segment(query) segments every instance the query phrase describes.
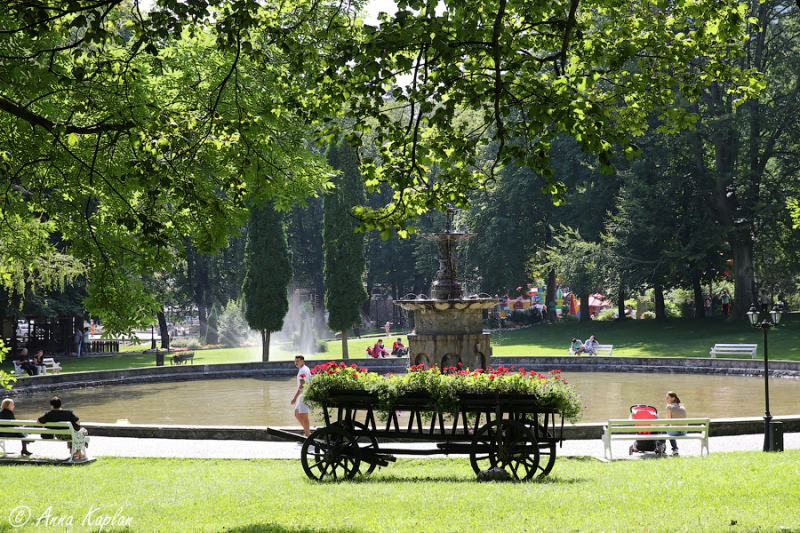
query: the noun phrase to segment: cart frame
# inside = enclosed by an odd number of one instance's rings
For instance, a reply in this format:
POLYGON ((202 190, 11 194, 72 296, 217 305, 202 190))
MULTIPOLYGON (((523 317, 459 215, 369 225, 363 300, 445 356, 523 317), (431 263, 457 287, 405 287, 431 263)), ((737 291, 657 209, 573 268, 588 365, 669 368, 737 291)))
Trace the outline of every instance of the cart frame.
POLYGON ((317 429, 308 438, 268 427, 269 434, 302 442, 301 462, 308 477, 317 481, 351 479, 361 472, 367 474, 396 460, 395 455, 469 455, 474 472, 497 467, 504 469, 514 479, 521 481, 545 477, 552 470, 556 457, 556 444, 562 441, 564 420, 555 409, 540 406, 533 395, 511 393, 465 394, 459 395, 459 411, 448 415, 431 409, 432 397, 427 393, 408 393, 400 397, 388 412, 378 409, 379 398, 368 391, 333 391, 328 399, 320 404, 325 426, 317 429), (393 447, 398 441, 436 443, 431 448, 407 448, 393 447), (400 423, 400 413, 409 413, 408 423, 400 423))

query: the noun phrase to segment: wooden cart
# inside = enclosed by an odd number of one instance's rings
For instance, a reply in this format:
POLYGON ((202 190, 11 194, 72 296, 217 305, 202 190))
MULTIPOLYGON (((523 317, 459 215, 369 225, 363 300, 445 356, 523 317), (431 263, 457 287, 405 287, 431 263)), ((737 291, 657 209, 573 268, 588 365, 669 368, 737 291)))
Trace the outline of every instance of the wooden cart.
POLYGON ((360 472, 369 474, 379 466, 388 466, 396 454, 410 455, 459 454, 469 455, 471 464, 476 473, 496 467, 502 468, 516 480, 526 480, 545 476, 552 470, 556 457, 556 444, 562 440, 563 420, 554 409, 539 406, 534 396, 519 394, 467 394, 459 396, 459 410, 456 415, 447 417, 430 409, 431 397, 425 393, 413 393, 402 396, 388 413, 382 413, 385 421, 378 420, 378 396, 363 391, 334 391, 321 407, 325 426, 314 431, 308 438, 268 427, 268 433, 279 437, 302 442, 301 460, 304 471, 312 480, 351 479, 360 472), (392 447, 404 441, 430 443, 434 446, 408 448, 392 447), (408 421, 401 424, 401 415, 408 415, 408 421))

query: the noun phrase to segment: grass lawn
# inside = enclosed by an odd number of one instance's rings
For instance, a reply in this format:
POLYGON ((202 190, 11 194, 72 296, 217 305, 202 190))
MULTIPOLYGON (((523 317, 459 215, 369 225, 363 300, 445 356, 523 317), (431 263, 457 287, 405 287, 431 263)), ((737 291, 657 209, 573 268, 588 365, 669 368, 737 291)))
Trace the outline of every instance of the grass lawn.
MULTIPOLYGON (((634 320, 622 322, 566 322, 542 325, 531 328, 506 331, 492 334, 493 354, 506 356, 543 355, 566 355, 570 341, 575 336, 585 341, 593 333, 602 344, 614 344, 614 356, 703 357, 708 357, 710 348, 715 344, 746 343, 759 345, 759 357, 763 357, 763 333, 743 321, 732 324, 725 323, 720 316, 704 319, 634 320)), ((70 372, 155 366, 154 354, 142 354, 135 351, 149 348, 149 342, 145 345, 121 347, 122 353, 117 356, 61 360, 65 372, 70 372)), ((800 345, 797 334, 800 329, 800 314, 784 314, 780 326, 769 333, 770 360, 800 360, 800 345)), ((195 351, 195 364, 210 364, 240 362, 256 362, 261 360, 261 347, 243 347, 195 351)), ((364 358, 366 348, 376 343, 377 337, 370 337, 348 341, 349 353, 352 358, 364 358)), ((305 355, 310 362, 342 358, 341 341, 332 341, 327 344, 329 352, 305 355)), ((291 361, 296 353, 288 344, 271 347, 270 361, 291 361)), ((390 337, 383 336, 385 346, 390 349, 393 341, 400 335, 407 345, 407 333, 395 333, 390 337)), ((9 361, 0 364, 0 369, 11 371, 13 367, 9 361)))
MULTIPOLYGON (((621 322, 564 322, 505 332, 492 335, 493 355, 566 355, 572 338, 576 337, 584 341, 591 335, 595 335, 600 343, 614 345, 613 356, 709 357, 709 351, 714 344, 730 344, 735 343, 758 344, 758 358, 763 357, 763 332, 751 327, 748 321, 739 321, 732 324, 723 322, 723 317, 711 317, 702 319, 633 320, 621 322)), ((783 314, 779 328, 769 331, 769 359, 800 360, 800 346, 797 334, 800 329, 800 314, 783 314)))
POLYGON ((607 464, 591 459, 560 459, 545 482, 477 484, 467 459, 402 460, 370 477, 336 484, 310 482, 303 473, 299 461, 257 460, 194 460, 101 458, 94 464, 76 467, 42 466, 3 466, 3 475, 14 484, 0 494, 0 531, 96 531, 137 533, 174 532, 280 533, 435 532, 592 532, 596 531, 697 532, 800 532, 800 486, 797 482, 800 449, 779 453, 745 452, 713 454, 709 457, 629 461, 607 464), (100 524, 102 516, 113 517, 119 511, 118 521, 130 519, 126 528, 100 524), (72 516, 72 525, 63 524, 72 516))

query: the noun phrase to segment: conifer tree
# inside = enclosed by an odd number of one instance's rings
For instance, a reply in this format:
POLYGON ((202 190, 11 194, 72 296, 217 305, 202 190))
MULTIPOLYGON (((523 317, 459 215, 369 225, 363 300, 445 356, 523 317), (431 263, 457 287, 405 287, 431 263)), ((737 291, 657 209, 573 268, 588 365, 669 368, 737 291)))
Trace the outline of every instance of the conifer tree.
POLYGON ((245 318, 250 327, 261 332, 262 340, 262 361, 269 361, 269 345, 271 332, 280 331, 289 308, 288 293, 288 286, 293 276, 291 257, 283 224, 283 214, 275 209, 273 203, 269 202, 262 208, 252 208, 248 231, 248 240, 245 251, 246 273, 243 285, 243 295, 245 302, 245 318))
POLYGON ((205 342, 209 345, 213 345, 218 344, 218 319, 219 313, 215 305, 213 305, 211 311, 208 316, 207 321, 206 337, 205 342))
POLYGON ((341 331, 343 359, 348 359, 347 338, 347 330, 361 322, 360 308, 368 296, 362 282, 362 277, 366 266, 364 238, 363 233, 356 233, 358 222, 351 214, 351 208, 366 203, 366 197, 362 178, 358 169, 357 155, 354 148, 342 139, 339 144, 330 146, 327 153, 328 163, 339 172, 334 179, 335 189, 324 197, 323 242, 325 255, 324 282, 326 288, 325 305, 329 313, 328 326, 333 331, 341 331))

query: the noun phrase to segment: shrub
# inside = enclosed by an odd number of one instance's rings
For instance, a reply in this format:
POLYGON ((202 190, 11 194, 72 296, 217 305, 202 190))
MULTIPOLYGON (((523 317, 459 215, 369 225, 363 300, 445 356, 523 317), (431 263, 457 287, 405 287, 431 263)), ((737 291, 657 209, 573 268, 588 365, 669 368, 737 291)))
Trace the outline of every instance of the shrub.
POLYGON ((644 313, 643 312, 640 318, 643 319, 655 319, 655 313, 651 311, 648 311, 644 313))
POLYGON ((521 311, 513 311, 509 317, 508 321, 517 324, 523 324, 527 322, 525 314, 521 311))
MULTIPOLYGON (((235 347, 240 345, 245 335, 245 332, 249 331, 249 327, 246 322, 242 310, 240 301, 234 300, 230 300, 222 312, 219 317, 219 325, 218 329, 219 335, 219 341, 230 346, 235 347)), ((210 334, 207 342, 211 343, 210 334)))
POLYGON ((317 353, 326 353, 330 350, 329 349, 327 341, 322 339, 318 339, 317 341, 316 348, 317 353))
POLYGON ((171 347, 185 347, 191 350, 196 350, 202 347, 199 338, 182 338, 181 339, 177 339, 171 342, 171 347))
POLYGON ((565 322, 577 322, 580 320, 578 316, 567 314, 562 314, 561 320, 565 322))
POLYGON ((616 317, 615 316, 615 310, 613 307, 609 307, 600 312, 598 316, 594 319, 601 321, 614 321, 616 317))

